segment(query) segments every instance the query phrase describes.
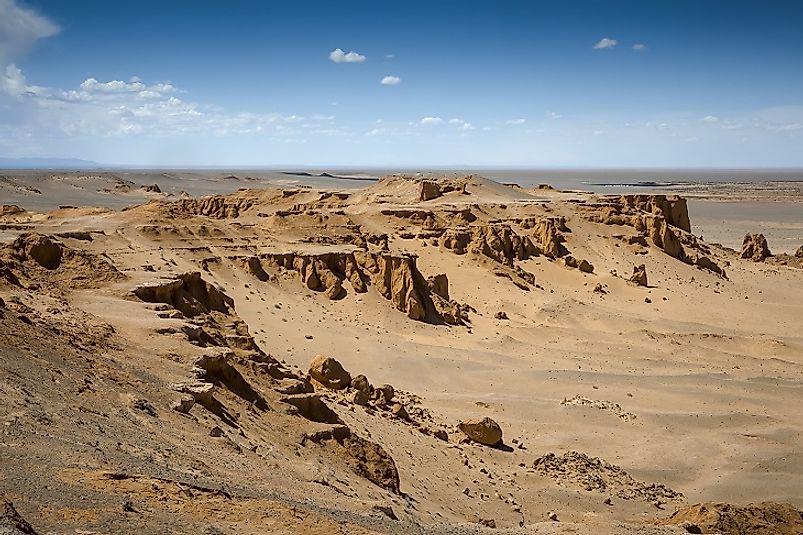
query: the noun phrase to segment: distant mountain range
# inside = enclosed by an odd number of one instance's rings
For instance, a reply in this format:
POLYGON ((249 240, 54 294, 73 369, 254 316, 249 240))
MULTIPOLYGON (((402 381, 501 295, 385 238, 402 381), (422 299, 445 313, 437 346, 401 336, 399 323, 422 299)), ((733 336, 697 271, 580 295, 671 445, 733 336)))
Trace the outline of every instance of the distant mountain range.
POLYGON ((105 167, 103 165, 93 161, 85 160, 74 158, 4 158, 0 157, 0 168, 11 169, 81 169, 105 167))

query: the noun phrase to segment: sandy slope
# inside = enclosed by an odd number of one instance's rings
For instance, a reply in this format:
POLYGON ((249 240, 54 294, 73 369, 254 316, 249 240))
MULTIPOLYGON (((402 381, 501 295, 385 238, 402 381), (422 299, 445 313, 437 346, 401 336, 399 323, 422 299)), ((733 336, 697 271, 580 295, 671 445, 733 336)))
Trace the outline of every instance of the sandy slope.
MULTIPOLYGON (((422 202, 420 179, 390 178, 361 191, 327 192, 315 189, 252 190, 206 200, 157 201, 124 211, 65 209, 44 215, 27 212, 4 216, 0 295, 4 299, 0 364, 3 469, 0 486, 30 523, 44 532, 109 532, 136 525, 139 532, 278 533, 473 532, 481 521, 528 533, 670 533, 679 528, 647 525, 681 506, 707 501, 742 503, 771 500, 803 507, 803 412, 803 269, 741 259, 731 250, 709 246, 672 224, 662 227, 682 241, 682 259, 634 228, 597 217, 620 201, 584 194, 514 188, 471 177, 439 181, 440 195, 422 202), (392 383, 414 422, 391 417, 389 410, 351 404, 342 393, 316 387, 352 435, 380 445, 399 472, 399 493, 366 478, 365 470, 388 461, 360 460, 332 439, 309 442, 302 436, 332 427, 295 414, 280 392, 284 381, 264 373, 268 363, 302 379, 316 352, 336 357, 353 375, 364 373, 373 384, 392 383), (381 280, 371 278, 364 294, 346 280, 335 299, 329 299, 323 270, 307 288, 296 271, 277 266, 276 255, 312 258, 354 251, 384 256, 414 253, 420 275, 447 274, 450 297, 416 321, 410 299, 428 300, 431 289, 398 267, 387 281, 391 299, 380 294, 381 280), (234 301, 191 319, 166 303, 145 303, 130 292, 137 287, 165 284, 186 272, 197 272, 234 301), (187 416, 168 408, 180 395, 168 385, 191 378, 194 359, 220 351, 249 387, 209 372, 221 412, 196 404, 187 416), (505 446, 497 449, 461 441, 458 421, 487 415, 503 429, 505 446), (536 245, 520 259, 493 235, 481 244, 477 232, 504 228, 536 245), (37 238, 12 239, 30 231, 55 237, 63 252, 58 266, 42 267, 37 238), (560 456, 571 449, 589 456, 559 472, 536 468, 534 462, 551 451, 560 456), (453 230, 471 234, 467 253, 458 254, 442 240, 453 230), (627 280, 636 265, 645 264, 650 286, 642 288, 627 280), (593 274, 566 266, 566 255, 593 263, 593 274), (467 303, 467 321, 444 322, 447 312, 467 303), (550 235, 538 221, 563 221, 566 229, 550 235), (195 322, 215 339, 211 342, 186 329, 195 322), (657 495, 653 482, 681 495, 657 495), (598 468, 596 457, 627 472, 598 468), (431 436, 437 429, 448 431, 448 443, 431 436), (699 257, 709 258, 715 268, 702 270, 699 257), (547 253, 563 236, 560 254, 547 253), (395 521, 374 506, 391 507, 395 521), (627 241, 643 234, 644 245, 627 241), (224 436, 208 436, 216 425, 224 436), (404 283, 400 305, 393 300, 404 283)), ((655 222, 654 209, 624 211, 626 217, 655 222)))

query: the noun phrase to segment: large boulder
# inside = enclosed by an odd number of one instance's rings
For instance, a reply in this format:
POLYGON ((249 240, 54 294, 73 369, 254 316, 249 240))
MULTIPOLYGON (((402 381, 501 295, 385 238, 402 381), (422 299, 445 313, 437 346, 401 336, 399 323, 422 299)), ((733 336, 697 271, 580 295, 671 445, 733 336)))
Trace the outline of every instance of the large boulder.
POLYGON ((740 256, 745 259, 751 259, 757 262, 762 261, 767 257, 772 256, 765 237, 763 234, 746 234, 743 240, 740 256))
POLYGON ((351 384, 351 376, 336 359, 318 353, 311 362, 309 368, 309 373, 311 377, 326 387, 331 389, 338 390, 346 388, 351 384))
POLYGON ((496 421, 488 417, 484 417, 480 419, 473 419, 462 421, 458 424, 458 429, 464 433, 467 437, 473 441, 484 445, 495 446, 502 442, 502 430, 496 421))

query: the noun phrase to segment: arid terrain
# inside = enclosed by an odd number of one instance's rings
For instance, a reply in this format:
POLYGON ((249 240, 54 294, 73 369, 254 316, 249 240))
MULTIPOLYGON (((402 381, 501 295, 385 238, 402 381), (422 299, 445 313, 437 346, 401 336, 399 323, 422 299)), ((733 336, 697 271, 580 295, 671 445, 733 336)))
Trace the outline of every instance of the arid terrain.
POLYGON ((684 198, 664 194, 609 195, 498 183, 475 175, 393 175, 374 182, 308 180, 307 184, 232 177, 215 193, 210 184, 183 193, 99 174, 68 174, 60 186, 6 176, 0 184, 0 433, 0 533, 98 533, 312 534, 425 533, 634 534, 708 533, 789 535, 803 533, 803 239, 773 255, 773 241, 754 228, 738 251, 701 238, 684 198))

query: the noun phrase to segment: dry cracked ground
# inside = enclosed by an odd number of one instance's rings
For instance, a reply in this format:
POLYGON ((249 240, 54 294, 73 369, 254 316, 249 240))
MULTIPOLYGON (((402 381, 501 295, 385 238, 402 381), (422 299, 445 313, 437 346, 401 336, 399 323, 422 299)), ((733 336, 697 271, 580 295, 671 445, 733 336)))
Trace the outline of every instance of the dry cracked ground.
POLYGON ((600 196, 542 188, 527 190, 476 177, 390 176, 364 189, 339 191, 299 187, 239 190, 232 194, 174 200, 154 190, 148 203, 120 209, 67 206, 43 214, 4 204, 0 210, 0 533, 192 533, 225 534, 289 533, 788 534, 803 533, 803 322, 803 257, 771 254, 762 236, 747 236, 742 251, 729 250, 693 236, 684 199, 659 195, 600 196))

